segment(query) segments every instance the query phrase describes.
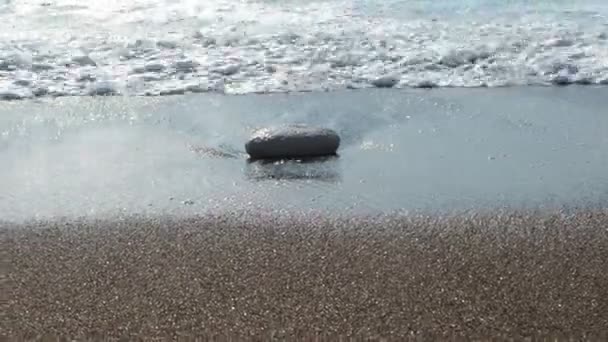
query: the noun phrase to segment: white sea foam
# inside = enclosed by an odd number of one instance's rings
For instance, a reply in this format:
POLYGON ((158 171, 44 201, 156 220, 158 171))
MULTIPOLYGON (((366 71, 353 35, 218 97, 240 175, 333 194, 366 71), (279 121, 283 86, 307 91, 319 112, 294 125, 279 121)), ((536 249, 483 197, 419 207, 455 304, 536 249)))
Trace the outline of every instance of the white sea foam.
POLYGON ((323 1, 187 0, 107 0, 103 1, 81 0, 0 0, 0 99, 19 99, 37 96, 108 95, 112 94, 147 95, 177 94, 192 91, 219 91, 231 94, 261 92, 309 91, 380 86, 411 87, 466 87, 519 85, 608 84, 608 4, 600 0, 562 1, 437 1, 423 0, 399 1, 327 0, 323 1))

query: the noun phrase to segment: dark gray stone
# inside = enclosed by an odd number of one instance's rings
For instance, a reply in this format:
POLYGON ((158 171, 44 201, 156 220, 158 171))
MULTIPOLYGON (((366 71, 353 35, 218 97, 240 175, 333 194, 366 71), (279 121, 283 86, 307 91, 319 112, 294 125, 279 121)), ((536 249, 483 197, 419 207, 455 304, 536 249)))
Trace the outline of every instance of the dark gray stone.
POLYGON ((371 82, 375 87, 382 88, 391 88, 397 84, 399 83, 399 78, 395 76, 389 76, 384 76, 376 79, 371 82))
POLYGON ((296 158, 300 158, 332 155, 336 154, 338 148, 340 143, 340 139, 337 133, 330 129, 309 126, 298 124, 292 124, 266 128, 261 129, 255 132, 251 139, 245 144, 245 149, 252 159, 296 158))

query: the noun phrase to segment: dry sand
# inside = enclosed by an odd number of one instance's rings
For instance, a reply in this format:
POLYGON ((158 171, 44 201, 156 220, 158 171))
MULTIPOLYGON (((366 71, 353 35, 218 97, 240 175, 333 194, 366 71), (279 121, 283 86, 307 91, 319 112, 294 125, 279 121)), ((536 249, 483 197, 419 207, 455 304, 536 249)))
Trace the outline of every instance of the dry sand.
POLYGON ((100 220, 87 219, 0 225, 3 282, 0 335, 11 339, 42 336, 153 338, 175 339, 186 336, 225 336, 262 339, 324 336, 330 340, 337 336, 370 338, 415 336, 433 338, 456 336, 467 338, 507 337, 512 338, 552 336, 594 340, 605 338, 608 330, 608 209, 588 209, 571 213, 511 212, 446 216, 406 216, 392 215, 352 218, 307 214, 228 214, 186 218, 131 217, 100 220))

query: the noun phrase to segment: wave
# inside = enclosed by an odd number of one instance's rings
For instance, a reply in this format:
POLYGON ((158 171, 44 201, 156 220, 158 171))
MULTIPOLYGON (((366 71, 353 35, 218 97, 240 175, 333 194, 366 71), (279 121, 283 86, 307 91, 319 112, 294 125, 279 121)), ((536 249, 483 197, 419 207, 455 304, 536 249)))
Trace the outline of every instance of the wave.
POLYGON ((608 18, 606 6, 592 1, 573 9, 566 6, 519 5, 502 8, 469 5, 456 8, 437 5, 424 7, 425 1, 400 2, 316 1, 311 3, 259 1, 176 1, 169 5, 162 1, 142 0, 125 3, 115 0, 99 3, 68 0, 32 4, 8 2, 0 6, 0 99, 19 99, 41 96, 122 95, 167 95, 191 92, 217 92, 235 94, 331 90, 349 88, 384 87, 494 87, 524 85, 608 84, 608 18))

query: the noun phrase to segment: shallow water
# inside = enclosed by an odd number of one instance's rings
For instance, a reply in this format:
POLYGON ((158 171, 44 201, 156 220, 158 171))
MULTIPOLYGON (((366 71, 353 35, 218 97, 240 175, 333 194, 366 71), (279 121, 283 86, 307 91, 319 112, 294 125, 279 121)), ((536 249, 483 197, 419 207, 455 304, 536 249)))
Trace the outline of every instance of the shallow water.
POLYGON ((403 1, 324 0, 320 1, 150 0, 119 1, 63 0, 2 0, 0 4, 0 99, 16 99, 43 96, 56 96, 108 94, 153 95, 214 91, 231 94, 316 90, 371 87, 376 79, 386 76, 395 79, 397 87, 463 87, 554 84, 608 84, 608 3, 602 0, 555 1, 499 0, 438 1, 422 0, 403 1))
POLYGON ((205 94, 165 97, 64 98, 0 103, 0 218, 6 220, 40 217, 120 214, 199 214, 204 212, 260 208, 282 210, 326 210, 340 212, 383 212, 395 210, 466 210, 470 209, 605 206, 608 202, 608 117, 604 114, 608 104, 605 87, 516 87, 492 89, 375 90, 318 93, 230 96, 205 94), (343 137, 338 157, 319 162, 247 163, 243 144, 255 128, 271 124, 295 122, 321 125, 335 129, 343 137))

